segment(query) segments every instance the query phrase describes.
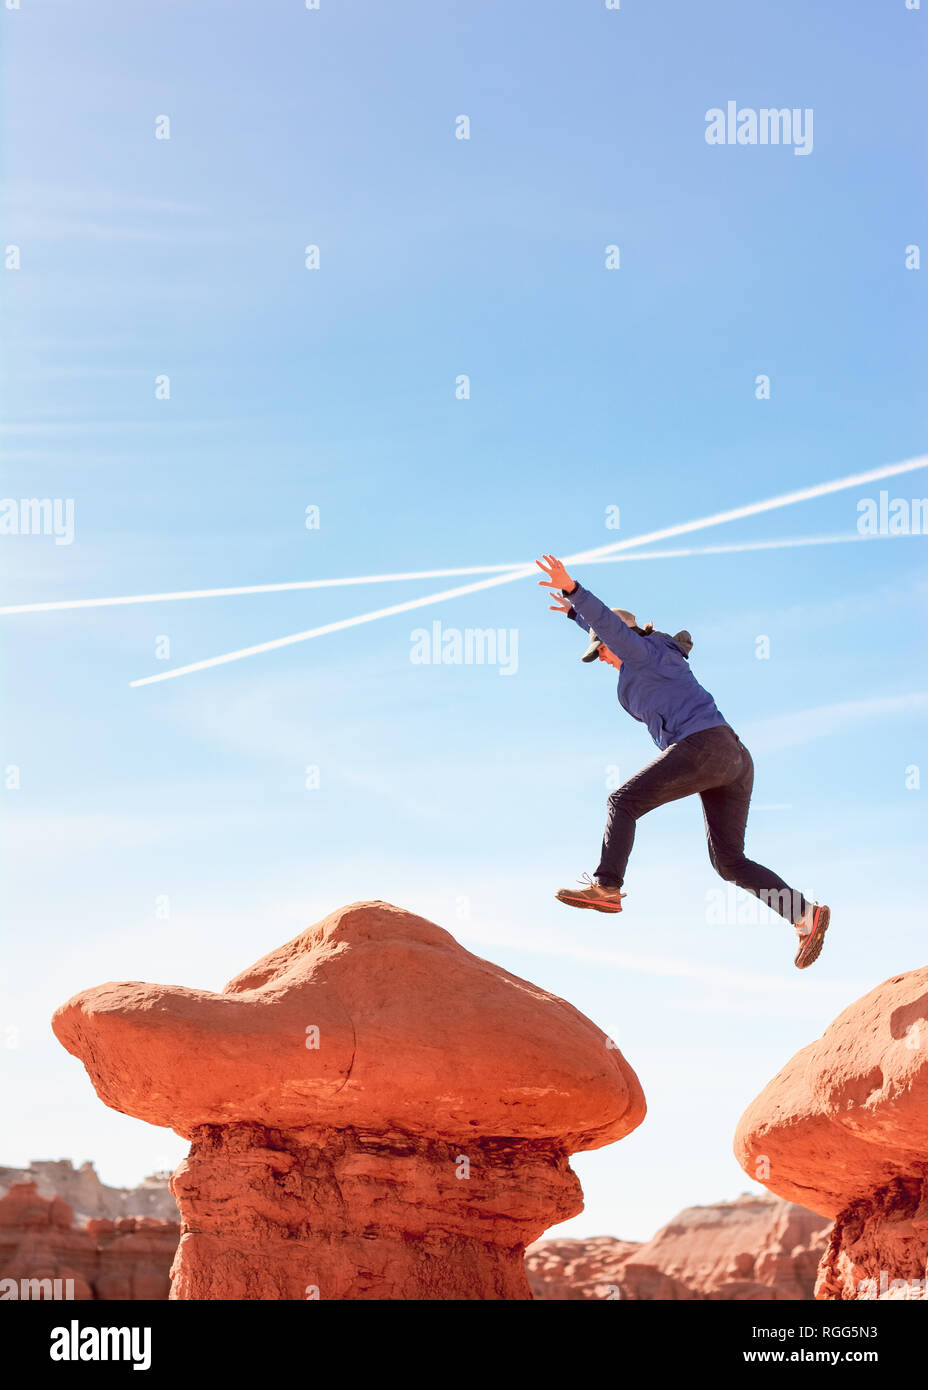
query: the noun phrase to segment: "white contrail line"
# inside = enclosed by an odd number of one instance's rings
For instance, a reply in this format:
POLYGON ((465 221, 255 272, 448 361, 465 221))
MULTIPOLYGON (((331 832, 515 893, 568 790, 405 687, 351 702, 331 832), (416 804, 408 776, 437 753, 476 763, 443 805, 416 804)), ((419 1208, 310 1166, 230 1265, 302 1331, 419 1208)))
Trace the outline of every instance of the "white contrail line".
POLYGON ((490 565, 325 579, 319 579, 250 586, 242 586, 88 599, 43 602, 0 607, 0 615, 33 612, 52 611, 183 600, 338 587, 399 581, 494 573, 523 568, 527 562, 517 562, 507 565, 490 565))
POLYGON ((898 463, 887 465, 843 478, 801 489, 756 503, 749 504, 688 523, 678 524, 630 541, 596 548, 570 556, 565 563, 580 563, 630 545, 640 545, 777 509, 803 501, 807 501, 836 492, 928 466, 928 454, 898 463))
MULTIPOLYGON (((524 561, 505 564, 488 565, 287 582, 252 586, 242 586, 121 596, 56 601, 0 606, 0 616, 18 614, 131 605, 137 604, 315 589, 504 572, 525 569, 531 562, 524 561)), ((685 557, 708 554, 829 544, 887 537, 845 533, 822 536, 787 538, 714 546, 652 551, 640 554, 604 555, 590 558, 585 563, 598 564, 628 561, 685 557)))
POLYGON ((583 562, 587 564, 601 564, 658 559, 680 558, 750 551, 756 551, 866 541, 877 539, 898 539, 898 536, 880 535, 865 536, 858 533, 837 533, 837 534, 802 537, 784 538, 696 547, 690 547, 594 557, 583 562))
MULTIPOLYGON (((564 560, 565 564, 581 563, 602 555, 614 553, 783 507, 928 466, 928 454, 910 460, 884 466, 718 513, 691 522, 683 523, 568 556, 564 560)), ((131 682, 133 688, 156 683, 349 628, 452 598, 502 585, 538 573, 536 566, 530 565, 473 583, 325 625, 173 669, 131 682)))
POLYGON ((299 633, 266 642, 130 682, 131 687, 143 686, 279 648, 411 610, 447 599, 478 591, 538 572, 534 566, 511 571, 497 577, 408 601, 351 618, 341 620, 299 633))

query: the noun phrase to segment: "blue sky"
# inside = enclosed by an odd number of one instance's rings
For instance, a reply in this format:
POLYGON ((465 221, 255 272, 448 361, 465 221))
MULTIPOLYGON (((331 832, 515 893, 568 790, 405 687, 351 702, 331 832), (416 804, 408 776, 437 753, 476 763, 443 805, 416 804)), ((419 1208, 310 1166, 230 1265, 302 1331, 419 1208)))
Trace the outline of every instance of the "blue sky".
MULTIPOLYGON (((860 0, 828 15, 801 5, 472 3, 463 7, 293 3, 136 6, 28 1, 4 15, 3 244, 20 246, 21 270, 4 272, 3 496, 74 498, 75 541, 2 536, 6 604, 522 561, 545 551, 569 554, 922 453, 926 437, 924 272, 905 269, 905 247, 924 244, 924 14, 860 0), (814 148, 707 146, 705 112, 727 102, 814 110, 814 148), (620 246, 621 269, 603 268, 608 244, 620 246), (320 246, 320 270, 304 268, 306 245, 320 246), (171 139, 153 138, 158 116, 170 115, 171 139), (171 399, 155 399, 155 377, 167 373, 171 399), (755 399, 757 375, 770 376, 770 400, 755 399), (458 115, 470 116, 471 139, 454 138, 458 115)), ((105 1109, 47 1027, 51 1010, 82 986, 133 977, 216 989, 251 961, 343 902, 378 896, 431 916, 471 949, 571 1000, 617 1040, 642 1080, 651 1113, 628 1141, 577 1160, 587 1211, 558 1232, 646 1238, 682 1206, 732 1196, 750 1186, 730 1155, 733 1126, 760 1086, 846 1004, 891 974, 925 964, 921 880, 925 791, 906 788, 906 768, 925 763, 927 540, 911 534, 865 542, 577 567, 602 598, 695 638, 692 666, 756 756, 757 780, 747 851, 834 908, 833 931, 814 971, 794 971, 791 931, 765 911, 727 927, 707 923, 706 895, 721 886, 708 865, 697 800, 665 808, 641 824, 621 919, 569 912, 552 893, 596 864, 610 767, 629 775, 654 754, 645 730, 620 715, 610 674, 579 664, 580 637, 525 580, 176 680, 130 690, 131 679, 447 588, 446 580, 3 617, 2 765, 20 768, 21 789, 4 791, 4 1162, 91 1157, 107 1182, 130 1183, 183 1157, 182 1140, 105 1109), (519 667, 413 664, 410 634, 437 619, 446 627, 515 630, 519 667)), ((928 474, 918 472, 695 535, 689 546, 855 533, 860 498, 928 496, 928 474)))

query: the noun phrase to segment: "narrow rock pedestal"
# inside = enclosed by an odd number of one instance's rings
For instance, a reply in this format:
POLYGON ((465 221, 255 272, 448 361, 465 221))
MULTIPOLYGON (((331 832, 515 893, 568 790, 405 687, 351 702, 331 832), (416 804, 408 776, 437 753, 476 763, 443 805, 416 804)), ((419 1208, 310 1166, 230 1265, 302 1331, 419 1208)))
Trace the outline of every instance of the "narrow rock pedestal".
POLYGON ((524 1268, 524 1247, 550 1226, 582 1211, 581 1188, 565 1157, 549 1145, 474 1142, 466 1154, 461 1144, 344 1131, 325 1137, 305 1131, 285 1133, 242 1124, 220 1128, 205 1126, 195 1132, 190 1155, 175 1172, 171 1186, 183 1216, 183 1234, 172 1269, 172 1298, 379 1300, 490 1299, 515 1300, 532 1298, 524 1268))

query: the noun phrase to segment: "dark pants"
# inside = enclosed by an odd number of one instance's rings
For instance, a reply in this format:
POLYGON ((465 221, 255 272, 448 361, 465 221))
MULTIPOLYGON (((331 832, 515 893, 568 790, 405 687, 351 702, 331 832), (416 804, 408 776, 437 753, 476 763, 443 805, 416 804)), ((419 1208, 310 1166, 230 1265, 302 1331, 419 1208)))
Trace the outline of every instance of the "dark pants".
POLYGON ((752 757, 730 726, 722 725, 680 739, 610 795, 608 801, 608 817, 596 879, 603 886, 621 887, 634 840, 636 820, 659 806, 699 792, 703 806, 710 861, 720 876, 755 895, 790 922, 797 922, 806 910, 806 900, 772 871, 744 857, 745 830, 753 784, 754 770, 752 757))

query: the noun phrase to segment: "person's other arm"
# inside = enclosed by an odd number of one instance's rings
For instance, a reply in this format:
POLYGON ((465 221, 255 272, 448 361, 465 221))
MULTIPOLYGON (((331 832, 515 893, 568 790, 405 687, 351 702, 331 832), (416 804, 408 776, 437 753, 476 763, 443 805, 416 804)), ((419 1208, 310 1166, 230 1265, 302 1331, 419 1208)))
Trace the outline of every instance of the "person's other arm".
POLYGON ((566 610, 566 616, 588 633, 591 631, 590 623, 576 609, 572 603, 572 595, 569 594, 562 590, 561 592, 565 601, 568 606, 566 610))
MULTIPOLYGON (((632 665, 647 662, 652 650, 647 640, 628 626, 599 599, 571 577, 555 557, 546 555, 536 563, 549 577, 538 582, 545 587, 559 588, 564 596, 563 602, 569 604, 578 622, 588 630, 592 630, 616 656, 632 665)), ((566 611, 559 604, 558 611, 566 611)))
MULTIPOLYGON (((589 623, 575 608, 567 594, 567 589, 563 588, 559 595, 551 594, 554 601, 550 607, 550 613, 562 613, 585 632, 589 632, 589 623)), ((562 565, 561 571, 564 575, 564 581, 568 588, 572 588, 572 580, 562 565)), ((553 573, 546 564, 536 560, 535 564, 547 574, 553 573)), ((555 584, 546 584, 545 580, 538 580, 539 584, 545 584, 546 588, 556 588, 555 584)), ((544 559, 557 564, 552 555, 546 555, 544 559)))
POLYGON ((585 619, 589 627, 610 650, 623 661, 633 665, 647 662, 653 650, 647 639, 628 626, 606 605, 578 582, 575 589, 565 594, 575 612, 585 619))

